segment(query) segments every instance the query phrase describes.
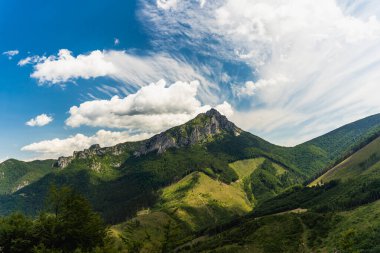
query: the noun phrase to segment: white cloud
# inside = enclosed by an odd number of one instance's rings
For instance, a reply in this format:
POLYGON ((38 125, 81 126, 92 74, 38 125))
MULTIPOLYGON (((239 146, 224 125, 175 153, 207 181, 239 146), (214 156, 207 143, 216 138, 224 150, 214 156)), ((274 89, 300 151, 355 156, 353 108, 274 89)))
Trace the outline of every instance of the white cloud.
POLYGON ((118 38, 114 38, 114 45, 116 46, 120 44, 120 40, 118 38))
POLYGON ((177 6, 177 0, 157 0, 156 3, 158 8, 160 8, 166 10, 173 9, 171 8, 176 8, 177 6))
POLYGON ((99 130, 96 134, 92 136, 88 136, 81 134, 77 134, 64 139, 58 139, 46 140, 30 144, 25 146, 21 148, 22 151, 31 152, 39 154, 40 159, 54 158, 58 158, 60 156, 68 156, 72 155, 73 151, 83 150, 89 147, 94 144, 98 144, 102 146, 112 146, 121 143, 129 141, 136 141, 140 140, 145 139, 151 136, 150 134, 145 134, 131 135, 127 132, 115 132, 103 130, 99 130))
POLYGON ((31 119, 25 123, 27 124, 26 125, 33 127, 37 126, 39 127, 47 125, 53 121, 54 120, 53 117, 46 114, 42 114, 35 117, 36 118, 31 119))
MULTIPOLYGON (((197 93, 201 83, 194 81, 189 83, 185 82, 177 82, 167 87, 165 80, 160 81, 141 88, 138 92, 123 98, 115 96, 108 100, 97 100, 85 102, 77 106, 73 106, 70 110, 70 116, 66 121, 67 126, 78 127, 84 125, 95 127, 102 127, 126 129, 145 132, 156 133, 177 125, 184 123, 197 115, 210 109, 211 105, 203 105, 197 98, 197 93)), ((232 114, 232 107, 226 102, 215 107, 228 116, 232 114)))
POLYGON ((216 106, 214 108, 219 111, 219 112, 227 117, 231 117, 234 113, 234 111, 232 107, 228 102, 224 101, 223 103, 216 106))
POLYGON ((9 60, 10 58, 10 61, 13 57, 19 54, 19 50, 12 50, 4 52, 3 51, 3 55, 7 56, 9 60))
POLYGON ((107 60, 102 52, 98 50, 92 52, 87 55, 79 55, 75 58, 70 50, 65 49, 61 49, 57 56, 50 56, 35 66, 35 70, 32 74, 31 77, 38 79, 40 83, 44 83, 48 82, 55 83, 60 83, 79 78, 88 79, 116 74, 117 70, 116 66, 111 62, 107 60))
POLYGON ((241 117, 236 112, 235 117, 241 119, 235 123, 246 125, 246 128, 278 143, 288 143, 288 139, 294 139, 306 132, 309 137, 315 137, 323 131, 327 131, 337 127, 342 123, 379 112, 380 101, 375 95, 380 93, 378 82, 380 78, 380 23, 377 18, 380 13, 379 2, 371 0, 364 2, 341 0, 337 1, 325 0, 318 1, 310 0, 218 0, 207 3, 207 8, 201 8, 196 1, 178 1, 176 8, 169 11, 155 11, 153 5, 143 0, 144 8, 140 13, 155 33, 156 38, 160 38, 160 44, 166 38, 184 34, 188 42, 187 46, 199 52, 206 48, 202 45, 206 38, 211 38, 217 42, 207 48, 209 54, 220 55, 223 59, 240 61, 248 64, 258 81, 242 83, 239 87, 234 86, 236 95, 250 96, 250 108, 246 108, 241 117), (273 123, 273 116, 285 124, 273 123), (271 127, 263 129, 257 126, 261 124, 271 127), (243 115, 251 117, 247 126, 247 118, 243 115), (260 119, 253 117, 260 113, 260 119), (287 81, 279 81, 279 76, 287 81))
POLYGON ((200 3, 200 7, 203 8, 205 6, 206 2, 206 0, 200 0, 199 3, 200 3))
POLYGON ((32 57, 28 57, 21 59, 18 63, 19 66, 24 66, 31 63, 32 61, 32 57))
POLYGON ((47 57, 43 56, 29 56, 25 58, 24 58, 19 61, 17 65, 22 67, 23 66, 30 64, 35 64, 43 62, 47 60, 47 57))
POLYGON ((274 86, 286 84, 289 80, 283 77, 280 77, 275 79, 273 78, 268 80, 262 79, 259 80, 255 82, 251 81, 247 81, 244 86, 239 86, 235 87, 235 92, 237 96, 252 96, 254 95, 261 90, 264 89, 268 88, 268 86, 274 86))

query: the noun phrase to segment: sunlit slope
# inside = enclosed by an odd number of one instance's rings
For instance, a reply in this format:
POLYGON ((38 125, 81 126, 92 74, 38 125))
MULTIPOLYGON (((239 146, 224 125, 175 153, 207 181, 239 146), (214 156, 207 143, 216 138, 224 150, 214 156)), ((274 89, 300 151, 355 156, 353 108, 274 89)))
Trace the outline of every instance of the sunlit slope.
POLYGON ((347 181, 345 180, 356 178, 361 175, 366 175, 371 173, 376 170, 380 170, 380 138, 377 138, 366 146, 355 153, 336 166, 331 169, 310 184, 310 186, 314 186, 320 184, 328 182, 332 180, 336 180, 347 181))
POLYGON ((242 215, 252 210, 252 206, 245 194, 242 188, 237 185, 229 185, 211 178, 203 173, 195 172, 173 185, 163 189, 159 206, 163 209, 169 211, 177 219, 186 223, 192 230, 196 230, 208 226, 217 224, 227 220, 233 216, 242 215))
POLYGON ((229 185, 212 178, 201 172, 193 172, 176 183, 162 189, 161 194, 157 203, 152 209, 141 210, 136 217, 128 221, 115 226, 114 229, 120 234, 129 238, 130 246, 139 242, 140 252, 161 252, 163 245, 169 240, 166 236, 170 233, 170 240, 173 245, 179 243, 192 234, 197 231, 223 223, 230 221, 232 219, 245 214, 252 210, 253 205, 249 200, 239 182, 234 183, 229 185))
POLYGON ((258 158, 254 159, 250 159, 240 160, 233 163, 230 163, 229 165, 238 175, 240 180, 241 179, 245 178, 251 175, 253 171, 257 169, 265 160, 265 158, 258 158))

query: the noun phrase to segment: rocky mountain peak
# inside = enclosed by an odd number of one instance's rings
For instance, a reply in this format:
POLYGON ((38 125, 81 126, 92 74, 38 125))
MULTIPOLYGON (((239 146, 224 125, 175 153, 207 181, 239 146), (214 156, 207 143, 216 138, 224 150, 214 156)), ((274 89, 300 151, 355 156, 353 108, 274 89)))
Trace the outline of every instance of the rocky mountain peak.
POLYGON ((205 113, 200 114, 192 120, 180 126, 175 127, 153 137, 145 142, 139 150, 134 154, 137 156, 153 152, 162 153, 171 148, 177 148, 190 146, 195 144, 199 144, 207 142, 213 139, 216 135, 227 134, 237 136, 243 131, 233 123, 228 120, 225 116, 221 114, 215 109, 211 109, 205 113))
MULTIPOLYGON (((135 156, 139 156, 154 152, 159 154, 163 153, 170 148, 176 148, 187 147, 192 145, 206 143, 212 141, 216 135, 230 135, 237 136, 243 131, 231 122, 223 115, 213 108, 205 113, 200 114, 185 124, 172 128, 138 144, 134 146, 133 151, 135 156)), ((107 154, 115 155, 116 156, 122 154, 129 147, 128 143, 125 143, 110 147, 101 148, 99 144, 95 144, 82 151, 74 151, 73 155, 68 157, 61 157, 54 163, 53 167, 63 168, 67 167, 74 159, 88 159, 96 156, 101 157, 107 154)))

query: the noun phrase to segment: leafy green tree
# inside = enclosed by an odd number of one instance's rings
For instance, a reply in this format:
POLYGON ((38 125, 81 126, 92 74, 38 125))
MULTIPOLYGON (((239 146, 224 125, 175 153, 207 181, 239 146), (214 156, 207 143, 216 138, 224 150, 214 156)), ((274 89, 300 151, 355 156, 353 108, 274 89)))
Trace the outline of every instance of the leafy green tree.
POLYGON ((0 252, 10 252, 19 253, 29 252, 35 240, 35 236, 33 232, 33 222, 22 214, 16 213, 7 217, 0 219, 0 252))
POLYGON ((108 234, 108 229, 99 215, 92 210, 88 201, 83 197, 68 187, 58 188, 52 187, 47 200, 48 211, 40 214, 38 218, 34 220, 27 217, 22 214, 16 213, 4 218, 0 218, 0 253, 48 253, 87 252, 106 253, 119 252, 113 248, 112 243, 108 234))
POLYGON ((98 246, 104 246, 104 240, 107 236, 107 228, 99 215, 93 211, 89 203, 85 198, 78 194, 70 188, 66 187, 58 189, 52 186, 48 199, 49 213, 42 213, 36 223, 36 232, 39 238, 41 238, 41 243, 49 248, 60 249, 66 252, 71 252, 76 249, 80 249, 88 252, 98 246))

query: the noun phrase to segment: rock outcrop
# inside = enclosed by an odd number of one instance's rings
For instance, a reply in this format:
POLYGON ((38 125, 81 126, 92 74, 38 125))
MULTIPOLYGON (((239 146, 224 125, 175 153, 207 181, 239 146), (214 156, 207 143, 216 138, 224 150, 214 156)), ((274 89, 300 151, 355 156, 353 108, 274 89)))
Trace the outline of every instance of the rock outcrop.
MULTIPOLYGON (((78 159, 88 159, 97 156, 102 157, 106 155, 107 154, 115 156, 122 154, 125 150, 129 148, 129 147, 128 143, 122 143, 124 144, 119 144, 115 146, 102 148, 99 144, 95 144, 89 147, 89 148, 82 151, 74 151, 73 156, 65 157, 59 157, 55 163, 54 162, 53 167, 61 168, 62 169, 67 167, 73 160, 78 159)), ((97 170, 98 170, 99 165, 96 166, 97 170)))
POLYGON ((197 117, 183 125, 170 129, 147 140, 135 154, 137 156, 143 155, 152 152, 156 152, 160 154, 171 148, 187 147, 192 145, 207 142, 211 137, 211 139, 215 136, 221 134, 230 134, 236 136, 240 134, 243 131, 233 123, 228 120, 225 116, 221 114, 215 109, 212 109, 207 112, 199 115, 197 117))

